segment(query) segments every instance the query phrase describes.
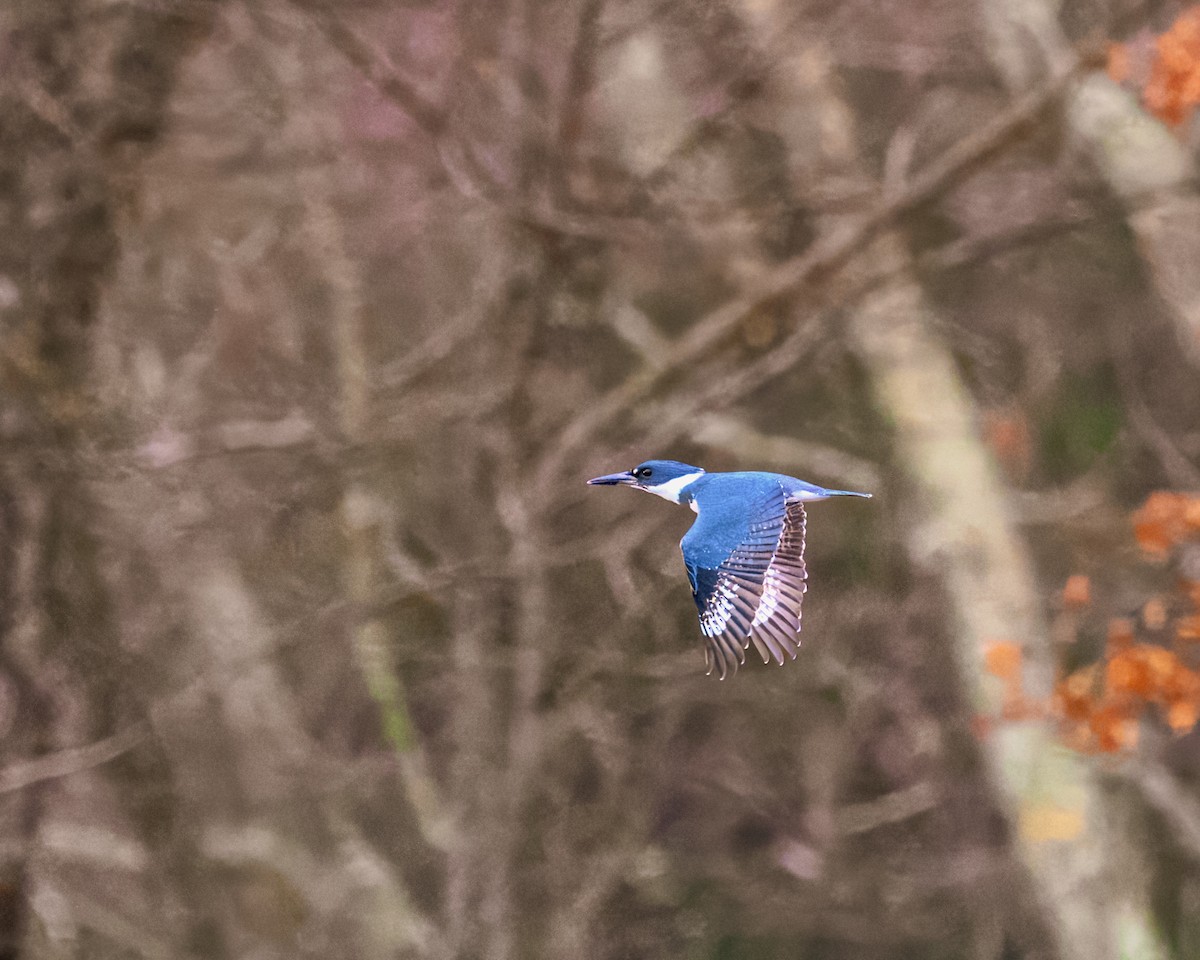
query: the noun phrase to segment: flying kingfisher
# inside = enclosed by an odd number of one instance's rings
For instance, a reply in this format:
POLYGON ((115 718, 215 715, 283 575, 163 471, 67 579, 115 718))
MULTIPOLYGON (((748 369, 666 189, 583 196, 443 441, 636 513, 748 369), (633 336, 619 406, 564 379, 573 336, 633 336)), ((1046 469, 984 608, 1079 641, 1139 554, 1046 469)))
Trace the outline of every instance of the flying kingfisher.
POLYGON ((803 557, 805 542, 805 502, 840 496, 871 497, 866 493, 826 489, 786 475, 763 472, 708 473, 700 468, 672 460, 648 460, 626 472, 605 475, 586 481, 591 485, 629 485, 691 508, 698 516, 680 544, 704 636, 707 673, 715 668, 721 680, 745 662, 745 652, 752 642, 766 664, 772 658, 782 666, 785 654, 795 660, 807 574, 803 557))

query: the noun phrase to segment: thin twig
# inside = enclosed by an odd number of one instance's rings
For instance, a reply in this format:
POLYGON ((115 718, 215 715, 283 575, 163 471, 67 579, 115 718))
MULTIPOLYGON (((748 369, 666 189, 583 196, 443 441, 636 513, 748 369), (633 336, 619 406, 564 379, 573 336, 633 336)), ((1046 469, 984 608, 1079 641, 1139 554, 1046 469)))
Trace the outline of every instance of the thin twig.
POLYGON ((618 242, 631 241, 646 233, 647 225, 642 219, 562 210, 548 205, 516 198, 500 184, 493 182, 475 156, 469 144, 456 142, 451 135, 451 114, 405 78, 391 62, 343 22, 342 15, 321 0, 292 0, 293 4, 307 15, 326 38, 384 97, 401 108, 433 142, 439 160, 450 179, 464 194, 481 199, 500 209, 514 222, 530 228, 558 235, 618 242))
POLYGON ((1144 752, 1132 756, 1118 768, 1118 772, 1138 789, 1142 796, 1172 827, 1172 837, 1193 857, 1200 861, 1200 807, 1165 764, 1160 761, 1151 759, 1144 752))
POLYGON ((1070 214, 1065 216, 1022 224, 1009 230, 967 237, 921 254, 914 265, 919 273, 933 273, 973 265, 1017 249, 1024 249, 1034 244, 1054 239, 1092 225, 1096 219, 1093 214, 1070 214))
POLYGON ((1107 332, 1119 391, 1124 402, 1126 415, 1140 438, 1155 455, 1171 483, 1181 488, 1200 487, 1200 469, 1180 450, 1171 436, 1157 421, 1138 387, 1135 375, 1128 360, 1129 352, 1128 332, 1110 325, 1107 332))
POLYGON ((0 794, 11 793, 37 783, 60 778, 102 765, 129 751, 147 739, 151 729, 146 721, 138 721, 109 737, 85 746, 69 748, 39 757, 14 763, 0 770, 0 794))
POLYGON ((584 0, 577 19, 576 35, 569 60, 562 102, 559 108, 556 140, 557 146, 557 161, 553 187, 560 203, 570 203, 570 194, 568 173, 583 129, 587 95, 593 82, 594 65, 603 0, 584 0))
POLYGON ((922 781, 872 800, 848 805, 838 810, 836 814, 837 827, 841 835, 847 836, 869 832, 880 827, 905 821, 936 808, 939 803, 936 791, 930 782, 922 781))
POLYGON ((344 12, 321 0, 292 0, 293 4, 308 15, 330 43, 371 83, 388 99, 400 106, 422 130, 436 140, 446 131, 449 118, 446 110, 434 102, 409 81, 402 77, 398 69, 364 41, 343 22, 344 12))

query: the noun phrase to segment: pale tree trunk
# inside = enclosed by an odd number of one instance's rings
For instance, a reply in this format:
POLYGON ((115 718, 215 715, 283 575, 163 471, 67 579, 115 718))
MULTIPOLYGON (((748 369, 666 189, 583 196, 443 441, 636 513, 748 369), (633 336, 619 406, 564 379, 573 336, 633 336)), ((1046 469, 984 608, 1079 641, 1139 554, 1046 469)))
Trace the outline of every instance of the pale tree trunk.
MULTIPOLYGON (((1146 265, 1148 276, 1175 327, 1180 345, 1194 364, 1200 365, 1200 241, 1200 194, 1196 187, 1194 162, 1183 142, 1139 106, 1133 95, 1096 69, 1072 88, 1065 102, 1065 115, 1071 133, 1085 146, 1111 191, 1125 207, 1126 218, 1146 265)), ((998 72, 1011 90, 1020 93, 1042 80, 1051 69, 1075 56, 1058 22, 1058 5, 1044 0, 1013 3, 1002 0, 981 0, 980 6, 989 41, 987 49, 998 72)))
MULTIPOLYGON (((914 275, 902 235, 884 231, 870 249, 871 261, 889 281, 866 294, 850 311, 849 332, 868 369, 877 404, 893 426, 898 458, 904 467, 914 515, 909 524, 909 553, 916 566, 938 572, 954 612, 953 649, 970 705, 982 715, 1000 716, 1004 696, 997 681, 984 673, 985 650, 992 641, 1016 641, 1025 653, 1025 687, 1031 696, 1046 700, 1054 679, 1054 657, 1030 558, 1013 521, 1008 492, 980 435, 978 412, 938 331, 942 322, 914 275)), ((1056 740, 1048 726, 1036 721, 1006 723, 981 747, 1012 828, 1013 839, 1034 884, 1047 935, 1058 957, 1116 959, 1130 943, 1154 944, 1154 937, 1144 928, 1144 874, 1116 875, 1125 862, 1102 788, 1084 762, 1056 740)), ((830 63, 819 48, 781 54, 775 76, 783 84, 795 84, 795 102, 815 97, 813 122, 829 170, 862 172, 851 113, 839 94, 830 63)), ((850 291, 862 270, 851 263, 833 289, 850 291)), ((846 217, 835 217, 827 226, 844 229, 846 217)), ((1159 957, 1153 948, 1136 956, 1159 957)), ((756 4, 764 28, 770 23, 756 4)))
MULTIPOLYGON (((1101 177, 1124 208, 1126 219, 1144 263, 1147 277, 1175 331, 1181 349, 1194 365, 1200 365, 1200 193, 1196 188, 1194 162, 1183 143, 1100 70, 1094 70, 1069 89, 1063 113, 1070 132, 1092 158, 1101 177)), ((1108 830, 1104 852, 1067 861, 1077 875, 1075 888, 1091 886, 1091 901, 1079 896, 1070 920, 1072 927, 1092 948, 1091 956, 1157 960, 1169 952, 1151 914, 1152 867, 1144 847, 1126 837, 1138 818, 1128 794, 1114 789, 1106 796, 1096 793, 1089 807, 1089 820, 1108 830)), ((1058 21, 1058 5, 1040 0, 1018 3, 981 1, 991 60, 1009 89, 1019 94, 1040 81, 1049 71, 1074 55, 1058 21)))

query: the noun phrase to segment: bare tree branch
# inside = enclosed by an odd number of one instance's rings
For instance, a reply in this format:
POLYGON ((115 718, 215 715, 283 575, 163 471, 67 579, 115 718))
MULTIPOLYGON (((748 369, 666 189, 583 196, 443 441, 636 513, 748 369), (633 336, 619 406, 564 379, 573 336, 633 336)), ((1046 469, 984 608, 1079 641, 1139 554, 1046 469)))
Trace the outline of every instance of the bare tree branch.
POLYGON ((144 721, 139 721, 104 739, 82 747, 69 748, 47 755, 11 764, 0 770, 0 794, 13 792, 38 783, 67 776, 102 765, 133 749, 148 738, 150 731, 149 724, 144 721))
POLYGON ((1190 856, 1200 862, 1200 805, 1167 766, 1142 752, 1127 758, 1116 767, 1118 774, 1132 783, 1147 801, 1173 828, 1173 836, 1190 856))
POLYGON ((818 240, 810 249, 770 270, 756 285, 702 317, 673 345, 659 367, 642 369, 592 404, 547 445, 547 452, 537 470, 537 485, 545 490, 557 481, 565 463, 607 426, 669 377, 711 352, 746 315, 765 303, 836 271, 900 216, 932 200, 982 160, 1003 147, 1054 103, 1091 62, 1076 57, 992 120, 954 145, 913 178, 904 190, 848 226, 818 240))
POLYGON ((892 792, 873 800, 845 806, 838 810, 836 817, 838 831, 845 836, 868 832, 892 824, 902 822, 936 808, 939 801, 934 787, 929 781, 920 781, 908 787, 892 792))
POLYGON ((395 66, 389 62, 345 23, 345 10, 323 0, 290 0, 296 7, 306 13, 330 43, 370 82, 385 96, 399 106, 435 141, 445 133, 448 123, 448 112, 419 89, 415 83, 403 77, 395 66))
POLYGON ((869 490, 879 487, 881 473, 874 464, 835 448, 782 435, 777 436, 762 434, 740 419, 724 414, 707 414, 696 418, 690 434, 695 441, 713 447, 729 450, 746 462, 774 463, 791 469, 798 469, 802 466, 815 476, 826 478, 837 478, 839 482, 856 489, 869 490))
POLYGON ((345 11, 336 12, 319 0, 291 0, 306 12, 332 45, 385 97, 404 109, 433 141, 440 160, 451 179, 466 194, 480 198, 501 209, 514 221, 530 228, 567 236, 623 242, 645 234, 648 226, 638 219, 564 210, 512 196, 490 178, 476 159, 469 144, 455 141, 451 135, 450 113, 434 103, 344 22, 345 11))

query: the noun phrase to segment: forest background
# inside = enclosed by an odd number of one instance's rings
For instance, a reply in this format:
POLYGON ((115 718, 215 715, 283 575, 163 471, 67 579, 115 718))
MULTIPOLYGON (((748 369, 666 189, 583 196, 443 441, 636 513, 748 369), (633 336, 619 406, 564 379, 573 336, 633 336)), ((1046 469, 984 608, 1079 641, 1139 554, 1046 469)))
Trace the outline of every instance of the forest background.
POLYGON ((0 958, 803 958, 807 960, 1192 960, 1200 956, 1200 129, 1200 7, 1157 0, 349 0, 9 0, 0 24, 0 958), (804 642, 798 662, 708 678, 677 546, 687 511, 582 482, 657 455, 724 469, 772 469, 876 496, 811 509, 804 642))

